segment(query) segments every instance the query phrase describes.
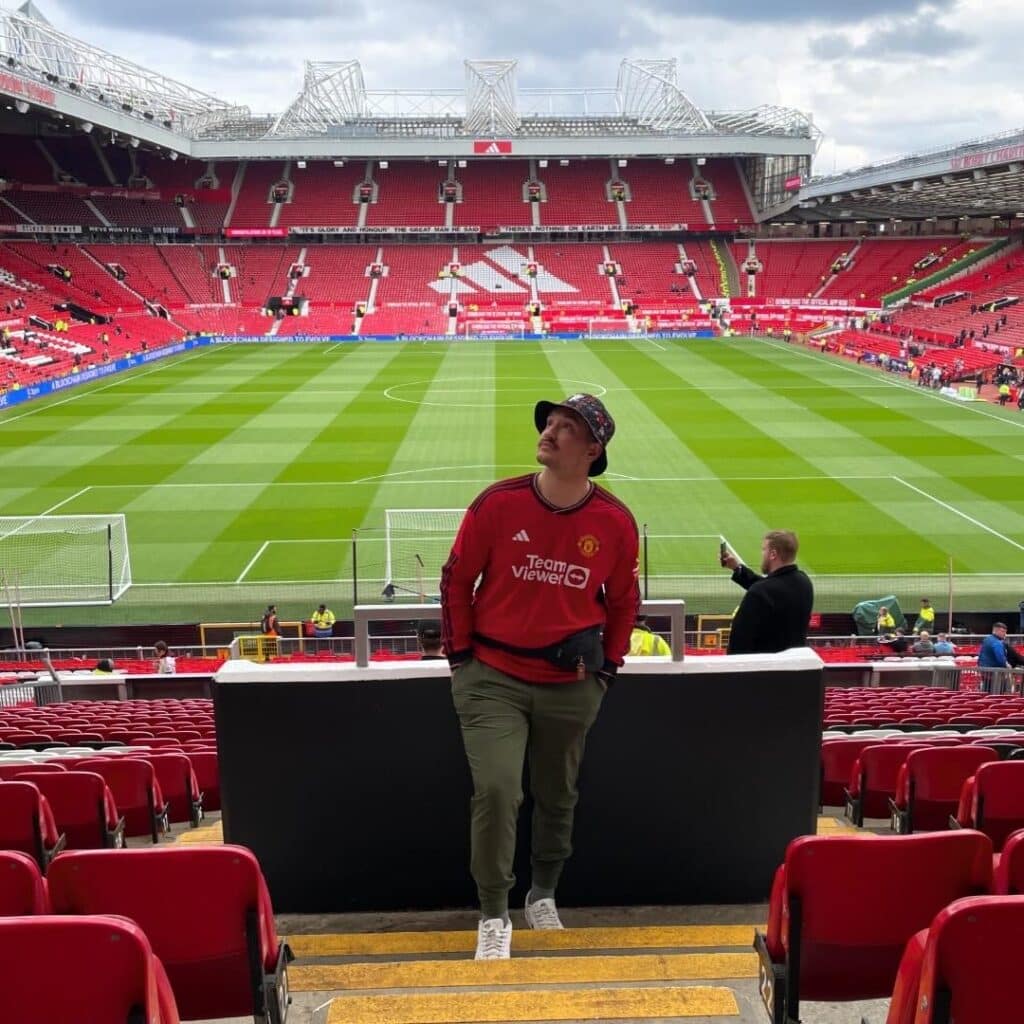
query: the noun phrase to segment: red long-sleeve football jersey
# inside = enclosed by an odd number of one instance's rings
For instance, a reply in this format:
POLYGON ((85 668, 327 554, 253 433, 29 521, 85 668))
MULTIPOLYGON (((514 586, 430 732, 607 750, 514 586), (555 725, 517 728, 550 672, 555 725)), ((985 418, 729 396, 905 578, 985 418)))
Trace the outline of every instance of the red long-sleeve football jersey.
POLYGON ((456 662, 470 655, 513 677, 536 683, 570 682, 576 673, 562 670, 542 659, 513 654, 472 640, 474 633, 519 648, 543 648, 587 627, 602 625, 605 658, 622 665, 640 600, 637 580, 638 532, 634 518, 624 504, 596 484, 581 502, 565 509, 553 506, 540 494, 535 473, 498 482, 481 493, 467 511, 442 574, 441 591, 444 645, 449 657, 456 662))

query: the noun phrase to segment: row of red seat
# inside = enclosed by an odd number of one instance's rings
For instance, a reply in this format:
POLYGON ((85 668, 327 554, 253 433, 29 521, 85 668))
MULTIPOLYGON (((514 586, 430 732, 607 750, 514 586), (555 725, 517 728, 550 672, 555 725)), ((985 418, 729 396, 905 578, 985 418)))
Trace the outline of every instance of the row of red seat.
POLYGON ((754 945, 761 961, 761 994, 773 1024, 799 1022, 801 1000, 848 1001, 892 996, 887 1024, 992 1024, 1017 1018, 1010 1008, 1019 1005, 1018 960, 1024 925, 1024 831, 1015 833, 995 862, 990 839, 976 830, 908 836, 876 837, 801 837, 790 843, 773 882, 766 933, 756 933, 754 945))
POLYGON ((147 1024, 176 1024, 181 1019, 213 1019, 250 1015, 260 1024, 283 1024, 288 1002, 286 973, 293 954, 277 936, 269 892, 253 853, 237 846, 67 852, 54 861, 45 880, 30 856, 0 851, 0 960, 4 965, 4 983, 0 987, 0 1020, 31 1024, 87 1020, 92 1024, 145 1020, 147 1024))

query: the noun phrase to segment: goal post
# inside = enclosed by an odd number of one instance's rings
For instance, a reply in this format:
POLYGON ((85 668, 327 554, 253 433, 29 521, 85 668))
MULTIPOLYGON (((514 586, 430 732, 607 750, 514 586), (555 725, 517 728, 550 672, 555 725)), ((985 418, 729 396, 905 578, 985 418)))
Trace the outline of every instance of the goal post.
POLYGON ((112 604, 127 591, 132 582, 125 515, 116 515, 0 517, 0 572, 9 588, 17 594, 20 605, 32 607, 112 604))
POLYGON ((648 335, 646 324, 643 320, 626 320, 620 317, 597 317, 588 320, 587 337, 591 339, 606 339, 643 338, 648 335))
POLYGON ((437 596, 439 592, 441 571, 447 559, 464 514, 465 509, 385 509, 385 555, 384 574, 385 587, 391 588, 395 597, 413 597, 422 602, 437 596))

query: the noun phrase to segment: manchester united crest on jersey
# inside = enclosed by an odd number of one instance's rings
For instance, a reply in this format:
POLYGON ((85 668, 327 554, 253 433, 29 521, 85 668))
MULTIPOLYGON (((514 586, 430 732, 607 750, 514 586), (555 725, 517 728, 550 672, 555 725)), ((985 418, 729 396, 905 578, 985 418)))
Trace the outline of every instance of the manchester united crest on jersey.
POLYGON ((583 556, 589 558, 594 556, 600 550, 600 544, 597 538, 591 534, 586 534, 578 539, 577 544, 578 549, 583 556))

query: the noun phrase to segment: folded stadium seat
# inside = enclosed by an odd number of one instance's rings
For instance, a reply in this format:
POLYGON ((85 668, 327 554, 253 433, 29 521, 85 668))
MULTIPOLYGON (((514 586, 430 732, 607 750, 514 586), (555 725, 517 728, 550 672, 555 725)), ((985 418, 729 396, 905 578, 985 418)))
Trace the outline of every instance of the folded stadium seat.
POLYGON ((0 918, 46 914, 50 912, 47 885, 36 862, 30 855, 16 851, 0 851, 0 918))
POLYGON ((989 1024, 1018 1018, 1024 990, 1019 971, 1019 953, 1024 937, 1024 896, 981 896, 957 900, 937 913, 930 927, 909 939, 901 960, 886 1024, 989 1024))
POLYGON ((1017 714, 1013 715, 1008 715, 997 719, 995 724, 998 726, 1015 726, 1020 728, 1024 728, 1024 716, 1017 714))
POLYGON ((147 758, 152 765, 168 808, 169 822, 188 822, 196 828, 203 819, 203 794, 198 784, 189 756, 179 752, 157 752, 147 758))
POLYGON ((52 860, 65 846, 65 837, 58 831, 48 802, 35 785, 18 780, 0 782, 0 850, 15 850, 31 855, 44 873, 52 860))
POLYGON ((153 768, 149 761, 134 757, 119 757, 100 759, 89 759, 78 762, 77 770, 93 772, 103 777, 125 822, 124 834, 128 837, 150 835, 154 844, 159 842, 159 835, 169 831, 168 807, 153 768))
POLYGON ((49 803, 59 830, 66 836, 66 849, 118 849, 124 846, 125 820, 119 816, 113 797, 104 779, 94 772, 70 771, 50 774, 25 773, 20 780, 34 783, 49 803))
POLYGON ((889 800, 895 795, 900 768, 912 751, 921 748, 912 742, 888 743, 877 742, 864 748, 860 753, 851 770, 849 785, 846 790, 845 815, 849 822, 861 828, 865 818, 886 818, 890 817, 889 800))
POLYGON ((846 789, 854 763, 862 750, 877 741, 870 738, 843 737, 823 744, 821 755, 821 780, 819 804, 823 807, 844 806, 846 789))
MULTIPOLYGON (((204 1019, 250 1015, 263 1024, 280 1024, 284 1019, 288 1003, 286 969, 292 957, 289 948, 277 939, 269 893, 254 854, 242 847, 165 847, 155 850, 72 852, 54 862, 60 869, 49 882, 53 907, 58 914, 115 913, 129 918, 141 925, 165 967, 183 1018, 204 1019)), ((952 839, 973 833, 950 833, 952 839)))
POLYGON ((188 755, 202 796, 203 810, 213 812, 221 809, 219 770, 218 756, 215 750, 205 750, 201 751, 190 751, 188 755))
MULTIPOLYGON (((755 932, 754 947, 761 961, 761 995, 773 1024, 796 1024, 800 1019, 800 1000, 844 1001, 881 998, 891 993, 905 943, 941 909, 956 899, 988 892, 992 876, 991 842, 979 832, 961 831, 917 836, 885 837, 834 836, 802 837, 791 841, 773 884, 766 933, 755 932)), ((78 854, 65 854, 55 864, 55 869, 64 859, 78 854)), ((56 904, 51 877, 51 900, 56 904)))
POLYGON ((918 748, 912 751, 899 771, 896 792, 889 802, 891 813, 891 828, 903 836, 916 831, 942 830, 948 828, 950 818, 955 817, 963 784, 982 764, 999 761, 998 753, 986 746, 963 745, 956 747, 936 747, 918 748))
POLYGON ((992 840, 994 852, 1000 853, 1011 834, 1024 828, 1024 762, 1004 762, 982 764, 973 776, 964 782, 955 818, 950 821, 951 827, 969 828, 984 832, 992 840))
POLYGON ((4 964, 4 980, 0 988, 0 1020, 29 1024, 87 1021, 91 1024, 179 1024, 179 1017, 167 976, 142 930, 131 921, 108 917, 75 918, 71 917, 38 916, 0 919, 0 963, 4 964))
POLYGON ((137 742, 142 745, 154 750, 162 748, 176 749, 180 749, 181 744, 178 739, 167 736, 163 737, 157 736, 147 737, 141 733, 132 738, 132 742, 137 742))

